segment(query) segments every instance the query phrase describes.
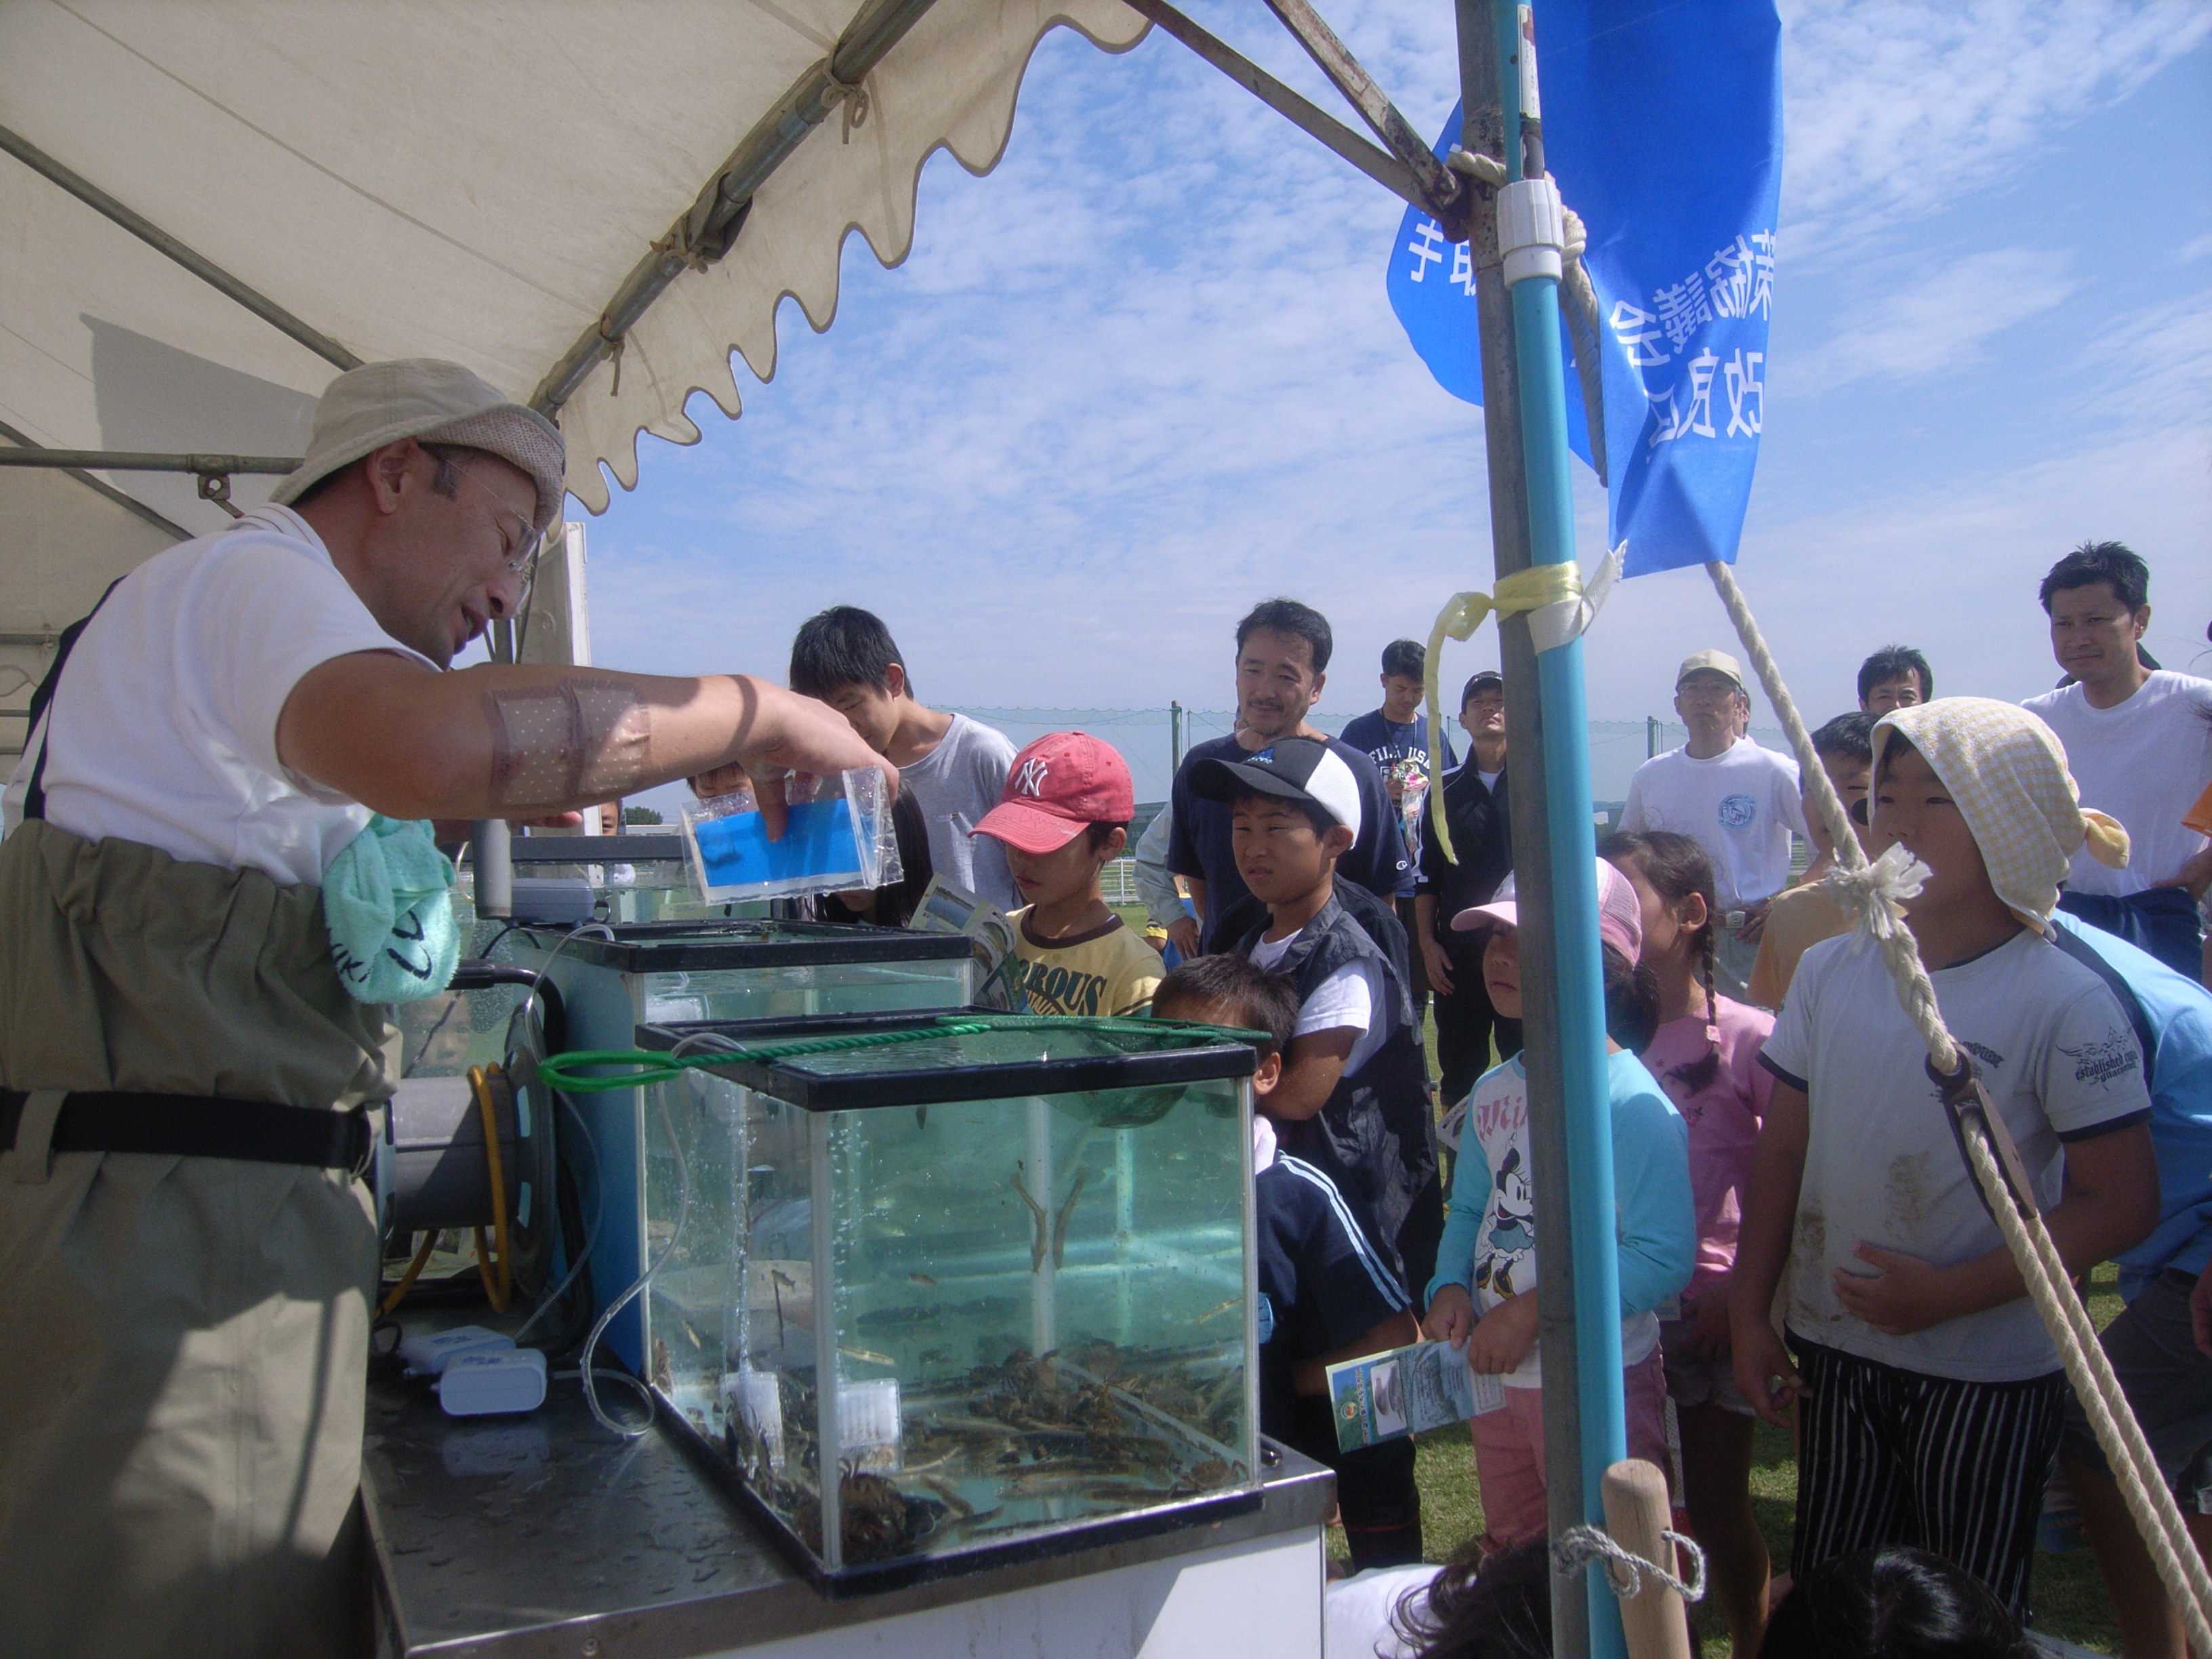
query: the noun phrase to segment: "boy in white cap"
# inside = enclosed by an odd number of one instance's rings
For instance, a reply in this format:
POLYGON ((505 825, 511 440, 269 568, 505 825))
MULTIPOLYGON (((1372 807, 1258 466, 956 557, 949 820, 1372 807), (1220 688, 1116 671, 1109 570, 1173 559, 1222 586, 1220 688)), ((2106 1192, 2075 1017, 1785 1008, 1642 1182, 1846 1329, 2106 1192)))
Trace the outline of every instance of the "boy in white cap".
MULTIPOLYGON (((1792 1570, 1879 1545, 1915 1546, 1950 1558, 2023 1613, 2033 1538, 2069 1394, 2057 1356, 1958 1150, 1919 1036, 1872 937, 1856 931, 1808 950, 1761 1060, 1777 1079, 1753 1158, 1730 1303, 1736 1383, 1763 1418, 1783 1425, 1796 1406, 1800 1469, 1792 1570), (1787 1266, 1786 1340, 1770 1321, 1787 1266)), ((2087 842, 2102 861, 2124 860, 2125 836, 2107 817, 2080 810, 2059 744, 2037 717, 2009 704, 1964 697, 1893 710, 1874 726, 1873 844, 1901 845, 1932 872, 1904 908, 1946 1021, 2011 1133, 2061 1255, 2076 1274, 2138 1243, 2159 1219, 2160 1196, 2142 1056, 2127 1018, 2100 977, 2051 942, 2049 921, 2069 858, 2087 842)))
POLYGON ((1000 801, 969 834, 1002 842, 1014 884, 1024 904, 1009 917, 1016 927, 1015 959, 1029 1007, 1036 1013, 1085 1016, 1131 1016, 1144 1013, 1164 971, 1161 957, 1103 901, 1099 872, 1124 848, 1134 809, 1133 781, 1125 762, 1109 744, 1080 732, 1042 737, 1017 753, 1000 801))
MULTIPOLYGON (((1358 842, 1363 816, 1361 781, 1337 749, 1315 739, 1285 736, 1236 757, 1200 757, 1184 774, 1192 793, 1230 807, 1232 852, 1242 882, 1267 909, 1267 920, 1245 934, 1234 951, 1263 969, 1291 977, 1301 1006, 1279 1080, 1266 1101, 1284 1152, 1323 1170, 1376 1228, 1376 1250, 1408 1287, 1426 1282, 1443 1223, 1433 1130, 1422 1053, 1409 995, 1396 961, 1343 904, 1334 882, 1338 861, 1358 842)), ((1374 1481, 1364 1490, 1362 1512, 1345 1515, 1355 1567, 1401 1565, 1421 1559, 1419 1513, 1411 1442, 1391 1442, 1362 1455, 1374 1481)))
POLYGON ((1726 652, 1703 649, 1685 659, 1678 670, 1674 706, 1688 735, 1683 746, 1644 762, 1632 778, 1620 828, 1628 832, 1662 830, 1689 836, 1705 850, 1714 866, 1718 918, 1715 938, 1717 976, 1723 994, 1744 1000, 1769 902, 1789 884, 1792 833, 1806 835, 1796 764, 1786 756, 1763 748, 1744 734, 1750 703, 1740 663, 1726 652))

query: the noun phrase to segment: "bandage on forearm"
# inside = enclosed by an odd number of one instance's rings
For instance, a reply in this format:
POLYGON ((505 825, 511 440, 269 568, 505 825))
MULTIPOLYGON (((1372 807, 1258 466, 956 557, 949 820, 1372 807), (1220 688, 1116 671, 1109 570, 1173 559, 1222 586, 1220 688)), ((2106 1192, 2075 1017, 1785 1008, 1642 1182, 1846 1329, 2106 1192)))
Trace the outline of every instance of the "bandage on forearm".
POLYGON ((578 674, 550 685, 494 688, 483 695, 493 740, 491 788, 494 805, 505 811, 523 809, 561 810, 620 795, 635 787, 650 773, 653 707, 621 678, 578 674))

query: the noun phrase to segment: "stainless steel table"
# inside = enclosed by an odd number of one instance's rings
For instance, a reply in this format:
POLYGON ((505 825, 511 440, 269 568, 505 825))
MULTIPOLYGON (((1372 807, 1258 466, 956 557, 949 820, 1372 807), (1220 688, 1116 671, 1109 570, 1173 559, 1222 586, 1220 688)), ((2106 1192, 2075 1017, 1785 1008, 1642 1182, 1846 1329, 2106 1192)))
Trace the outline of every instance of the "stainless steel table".
MULTIPOLYGON (((417 1384, 371 1384, 362 1480, 376 1574, 378 1654, 630 1659, 744 1652, 749 1659, 820 1659, 872 1652, 916 1659, 939 1653, 1073 1656, 1319 1654, 1323 1526, 1334 1492, 1328 1472, 1280 1448, 1255 1509, 1173 1530, 872 1594, 827 1598, 787 1564, 716 1480, 660 1429, 623 1443, 592 1421, 573 1377, 556 1382, 545 1407, 525 1419, 451 1419, 417 1384)), ((610 1408, 635 1413, 635 1398, 615 1386, 610 1408)))

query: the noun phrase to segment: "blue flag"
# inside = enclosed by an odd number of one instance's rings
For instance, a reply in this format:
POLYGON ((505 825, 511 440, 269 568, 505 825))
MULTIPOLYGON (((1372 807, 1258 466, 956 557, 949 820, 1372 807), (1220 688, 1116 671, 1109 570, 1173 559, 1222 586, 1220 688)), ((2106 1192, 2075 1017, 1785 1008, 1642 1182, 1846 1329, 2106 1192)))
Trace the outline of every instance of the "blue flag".
MULTIPOLYGON (((1583 259, 1599 298, 1612 544, 1626 544, 1626 575, 1735 558, 1761 428, 1782 149, 1779 22, 1771 0, 1699 0, 1694 4, 1601 4, 1599 0, 1547 0, 1535 9, 1547 165, 1590 237, 1583 259)), ((1386 286, 1413 346, 1446 391, 1470 403, 1482 402, 1475 283, 1467 246, 1449 244, 1430 216, 1409 208, 1390 253, 1386 286)), ((1587 462, 1592 455, 1569 340, 1567 404, 1570 444, 1587 462)), ((1454 109, 1436 151, 1444 156, 1460 133, 1462 111, 1454 109)))

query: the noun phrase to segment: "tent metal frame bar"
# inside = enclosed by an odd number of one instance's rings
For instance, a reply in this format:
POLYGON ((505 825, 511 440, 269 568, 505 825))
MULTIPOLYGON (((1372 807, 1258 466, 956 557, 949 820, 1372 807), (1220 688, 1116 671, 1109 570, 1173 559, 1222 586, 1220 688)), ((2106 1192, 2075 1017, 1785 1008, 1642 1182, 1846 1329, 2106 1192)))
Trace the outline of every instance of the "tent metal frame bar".
POLYGON ((196 474, 198 495, 236 519, 244 514, 229 501, 232 474, 285 475, 303 465, 298 458, 207 453, 185 453, 59 449, 22 444, 14 448, 0 447, 0 467, 49 468, 68 471, 72 477, 97 484, 83 469, 95 468, 132 472, 174 472, 196 474))
POLYGON ((80 175, 5 125, 0 125, 0 147, 41 175, 342 371, 360 367, 363 360, 80 175))
POLYGON ((30 444, 10 448, 0 447, 0 466, 52 468, 70 471, 94 467, 120 471, 181 472, 211 477, 235 474, 283 475, 297 470, 303 463, 297 458, 206 453, 174 453, 48 448, 30 444))
MULTIPOLYGON (((56 465, 70 477, 157 529, 171 534, 179 541, 190 539, 192 533, 131 495, 83 469, 82 465, 42 462, 36 465, 56 465)), ((0 436, 23 451, 49 454, 70 453, 40 449, 26 434, 0 421, 0 436)), ((0 447, 0 457, 11 453, 3 447, 0 447)))
MULTIPOLYGON (((1292 124, 1404 201, 1438 218, 1449 229, 1457 222, 1463 236, 1466 204, 1458 196, 1442 199, 1432 193, 1423 176, 1408 162, 1370 142, 1226 44, 1165 0, 1124 0, 1127 4, 1292 124)), ((1438 169, 1448 181, 1456 182, 1448 169, 1438 169)), ((1420 153, 1434 161, 1425 148, 1420 153)))
POLYGON ((603 362, 619 354, 629 331, 685 269, 702 270, 726 256, 741 229, 758 188, 790 155, 841 106, 854 99, 852 125, 866 119, 865 78, 930 7, 933 0, 872 0, 855 18, 830 54, 804 72, 750 130, 694 202, 623 280, 598 319, 556 362, 528 399, 532 407, 551 417, 603 362))
POLYGON ((1425 199, 1416 204, 1437 218, 1453 240, 1466 239, 1465 191, 1459 178, 1445 167, 1308 0, 1266 0, 1269 7, 1390 152, 1419 179, 1425 199))

